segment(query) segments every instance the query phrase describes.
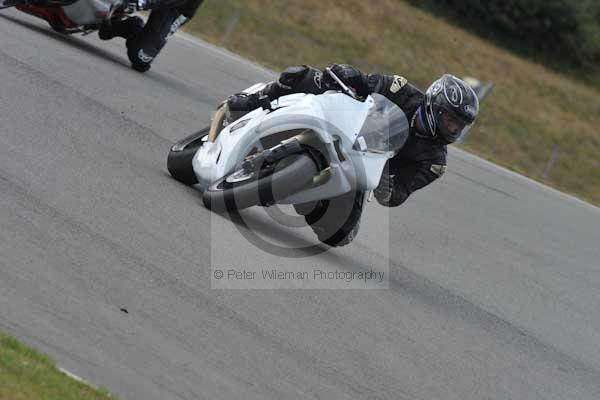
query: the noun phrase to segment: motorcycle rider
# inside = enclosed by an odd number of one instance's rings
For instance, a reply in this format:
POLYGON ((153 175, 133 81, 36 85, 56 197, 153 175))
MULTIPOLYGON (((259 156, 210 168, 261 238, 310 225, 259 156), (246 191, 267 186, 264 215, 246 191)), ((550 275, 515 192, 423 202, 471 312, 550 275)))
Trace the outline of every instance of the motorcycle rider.
POLYGON ((99 29, 99 37, 103 40, 109 40, 115 37, 121 37, 126 39, 127 54, 133 69, 143 73, 149 70, 153 61, 165 45, 169 36, 173 34, 183 25, 192 19, 203 0, 130 0, 127 7, 133 10, 152 10, 146 24, 137 16, 123 18, 119 17, 113 19, 99 29))
MULTIPOLYGON (((443 175, 446 170, 447 145, 454 142, 473 125, 478 113, 480 103, 473 89, 460 79, 447 73, 433 83, 424 93, 410 83, 403 77, 398 75, 364 74, 352 65, 334 64, 330 68, 346 85, 354 89, 359 96, 363 97, 373 93, 378 93, 386 97, 402 109, 410 122, 410 134, 405 144, 395 156, 389 160, 374 194, 379 203, 388 207, 400 206, 414 192, 428 185, 443 175)), ((333 246, 348 244, 357 235, 365 194, 358 192, 311 204, 295 205, 296 211, 304 216, 321 241, 333 246), (339 215, 345 216, 340 220, 339 215)), ((237 94, 229 97, 227 104, 231 111, 249 111, 258 107, 258 98, 265 94, 272 100, 291 93, 306 93, 319 94, 337 87, 332 78, 326 73, 307 65, 289 67, 279 77, 277 81, 269 83, 259 94, 237 94)))

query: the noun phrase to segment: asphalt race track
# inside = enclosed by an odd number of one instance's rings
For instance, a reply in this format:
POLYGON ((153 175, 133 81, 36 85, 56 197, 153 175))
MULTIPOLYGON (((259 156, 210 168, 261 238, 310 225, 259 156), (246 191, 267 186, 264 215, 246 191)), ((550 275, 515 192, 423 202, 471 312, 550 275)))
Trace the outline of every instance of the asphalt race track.
MULTIPOLYGON (((389 290, 220 290, 211 288, 211 263, 224 240, 243 259, 248 243, 231 222, 204 210, 198 191, 175 182, 166 172, 166 155, 171 142, 207 124, 215 104, 231 93, 272 77, 271 73, 222 50, 182 36, 173 38, 150 72, 144 75, 128 70, 123 41, 101 42, 95 37, 62 37, 34 18, 5 9, 0 16, 0 328, 49 354, 64 368, 127 399, 328 399, 600 399, 600 210, 458 150, 452 150, 447 176, 390 213, 389 256, 376 246, 382 232, 367 221, 385 209, 374 203, 369 204, 360 236, 352 246, 294 260, 299 267, 360 268, 373 260, 384 260, 390 267, 389 290)), ((291 234, 258 211, 248 213, 264 231, 282 241, 311 240, 306 232, 291 234)), ((252 255, 252 262, 273 262, 271 254, 252 255)))

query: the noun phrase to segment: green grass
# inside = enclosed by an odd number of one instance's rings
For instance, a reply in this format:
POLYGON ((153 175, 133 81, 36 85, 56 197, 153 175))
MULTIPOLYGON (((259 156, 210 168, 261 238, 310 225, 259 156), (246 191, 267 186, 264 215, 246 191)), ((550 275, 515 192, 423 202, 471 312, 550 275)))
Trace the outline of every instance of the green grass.
POLYGON ((58 370, 53 361, 46 356, 22 344, 15 339, 0 332, 0 400, 83 400, 101 400, 116 399, 105 390, 94 388, 70 378, 58 370))
POLYGON ((483 81, 495 81, 494 93, 483 103, 481 117, 476 127, 462 147, 492 161, 596 204, 600 204, 600 91, 585 84, 520 57, 401 0, 379 0, 375 3, 356 0, 331 0, 327 2, 312 0, 206 0, 195 18, 184 28, 190 32, 276 70, 295 64, 309 64, 319 67, 335 62, 353 63, 364 71, 401 74, 421 88, 427 87, 432 80, 447 71, 459 76, 472 75, 483 81), (240 15, 239 21, 229 36, 227 43, 221 41, 237 8, 240 15), (544 178, 543 173, 556 145, 559 154, 553 167, 544 178))

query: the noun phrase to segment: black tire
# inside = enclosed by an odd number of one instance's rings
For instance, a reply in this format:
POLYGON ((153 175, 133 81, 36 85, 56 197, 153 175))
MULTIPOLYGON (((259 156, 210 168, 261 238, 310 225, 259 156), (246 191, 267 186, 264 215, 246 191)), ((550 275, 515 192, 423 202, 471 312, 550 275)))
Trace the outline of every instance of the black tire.
POLYGON ((48 22, 49 25, 53 31, 64 35, 68 35, 68 32, 66 28, 62 25, 58 23, 53 21, 54 22, 48 22))
POLYGON ((288 156, 266 170, 262 170, 259 178, 241 182, 237 184, 227 184, 224 178, 207 188, 203 194, 203 201, 206 207, 216 212, 239 210, 258 205, 268 205, 285 198, 299 191, 312 181, 313 177, 318 174, 318 169, 311 156, 306 153, 301 153, 288 156))
POLYGON ((171 147, 168 157, 167 166, 169 172, 173 178, 187 185, 193 185, 199 183, 193 169, 192 162, 194 156, 203 143, 201 139, 209 134, 209 128, 205 128, 200 131, 193 134, 178 142, 171 147))

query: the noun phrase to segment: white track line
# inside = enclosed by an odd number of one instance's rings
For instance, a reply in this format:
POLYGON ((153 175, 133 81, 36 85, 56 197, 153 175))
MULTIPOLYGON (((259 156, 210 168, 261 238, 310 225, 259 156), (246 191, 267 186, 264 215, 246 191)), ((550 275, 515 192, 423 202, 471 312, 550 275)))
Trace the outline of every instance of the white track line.
POLYGON ((67 376, 90 387, 94 387, 94 386, 90 384, 82 378, 76 375, 61 367, 58 367, 58 370, 67 376))

